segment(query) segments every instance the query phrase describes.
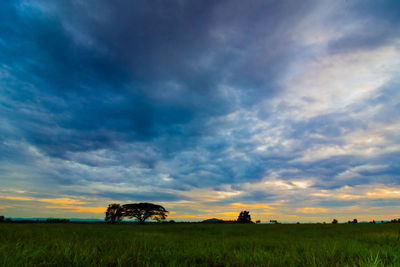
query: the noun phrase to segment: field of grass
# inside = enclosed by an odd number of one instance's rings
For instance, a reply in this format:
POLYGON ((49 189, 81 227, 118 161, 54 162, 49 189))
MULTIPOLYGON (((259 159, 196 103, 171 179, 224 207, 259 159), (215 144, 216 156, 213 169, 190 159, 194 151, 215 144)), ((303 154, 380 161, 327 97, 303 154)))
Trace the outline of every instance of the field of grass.
POLYGON ((10 224, 2 223, 0 227, 0 266, 166 266, 190 265, 209 266, 355 266, 400 266, 400 224, 365 224, 328 225, 321 224, 275 225, 206 224, 118 225, 92 224, 10 224))

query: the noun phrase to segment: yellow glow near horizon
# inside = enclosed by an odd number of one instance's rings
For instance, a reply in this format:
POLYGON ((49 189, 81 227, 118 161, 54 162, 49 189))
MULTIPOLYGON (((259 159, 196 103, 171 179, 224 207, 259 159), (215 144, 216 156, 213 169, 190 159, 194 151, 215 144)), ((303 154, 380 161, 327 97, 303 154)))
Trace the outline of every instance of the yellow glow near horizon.
POLYGON ((47 206, 44 208, 51 209, 57 209, 70 210, 74 212, 85 213, 85 212, 90 213, 94 213, 98 214, 100 213, 104 214, 107 208, 105 207, 91 207, 73 206, 47 206))
POLYGON ((66 198, 56 198, 52 199, 37 199, 37 201, 49 203, 53 204, 64 205, 78 205, 85 204, 85 202, 79 201, 74 199, 66 198))
POLYGON ((314 207, 306 207, 304 208, 300 208, 296 209, 296 212, 299 213, 310 214, 314 214, 325 213, 330 212, 330 210, 326 208, 314 207))

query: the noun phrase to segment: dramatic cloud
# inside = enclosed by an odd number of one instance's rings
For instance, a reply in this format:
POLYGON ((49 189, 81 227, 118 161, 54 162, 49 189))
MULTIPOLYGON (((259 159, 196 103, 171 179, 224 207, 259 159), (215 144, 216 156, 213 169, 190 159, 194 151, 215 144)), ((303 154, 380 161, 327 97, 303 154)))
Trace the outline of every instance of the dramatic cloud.
POLYGON ((7 1, 0 3, 0 189, 0 213, 10 216, 102 217, 102 208, 111 202, 152 201, 163 204, 172 212, 171 217, 184 220, 212 217, 234 218, 241 209, 249 209, 260 219, 276 218, 286 221, 344 219, 355 216, 364 218, 400 216, 390 209, 400 203, 400 20, 398 1, 235 1, 51 1, 7 1))

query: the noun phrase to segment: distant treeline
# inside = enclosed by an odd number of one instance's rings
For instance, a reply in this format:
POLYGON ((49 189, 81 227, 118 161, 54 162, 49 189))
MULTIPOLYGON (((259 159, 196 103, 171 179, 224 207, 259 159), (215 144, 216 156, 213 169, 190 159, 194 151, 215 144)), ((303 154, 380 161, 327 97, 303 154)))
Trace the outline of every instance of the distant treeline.
MULTIPOLYGON (((104 223, 103 221, 89 220, 84 220, 72 221, 68 219, 60 218, 36 219, 21 219, 5 218, 5 216, 0 216, 0 223, 87 223, 92 224, 104 223)), ((238 223, 238 220, 223 220, 214 218, 212 219, 205 220, 198 222, 194 222, 184 221, 176 222, 173 220, 167 220, 160 222, 146 222, 146 224, 154 224, 158 223, 165 224, 174 224, 172 223, 189 224, 205 223, 214 224, 231 224, 238 223)), ((375 221, 375 220, 367 222, 360 222, 363 223, 369 223, 373 224, 378 223, 400 223, 400 218, 396 218, 398 219, 393 219, 389 221, 375 221)), ((124 221, 120 224, 133 224, 137 223, 137 221, 124 221)), ((349 224, 354 224, 359 223, 356 218, 351 221, 345 222, 349 224)), ((275 224, 279 224, 279 222, 275 220, 270 220, 269 223, 275 224)), ((333 224, 337 224, 338 222, 335 218, 332 222, 333 224)), ((256 223, 260 223, 261 221, 257 219, 256 223)), ((300 224, 299 222, 292 224, 300 224)))

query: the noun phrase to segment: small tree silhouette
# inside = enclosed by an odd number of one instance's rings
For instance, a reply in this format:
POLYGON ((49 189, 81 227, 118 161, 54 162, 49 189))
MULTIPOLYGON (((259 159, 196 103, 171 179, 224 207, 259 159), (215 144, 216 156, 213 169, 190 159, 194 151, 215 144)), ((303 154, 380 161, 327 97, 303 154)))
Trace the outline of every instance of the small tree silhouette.
POLYGON ((241 211, 238 217, 237 222, 240 223, 252 223, 250 213, 249 215, 249 211, 241 211))
POLYGON ((339 222, 335 219, 333 219, 332 224, 337 224, 339 222))
POLYGON ((0 216, 0 222, 4 222, 5 217, 4 216, 0 216))

